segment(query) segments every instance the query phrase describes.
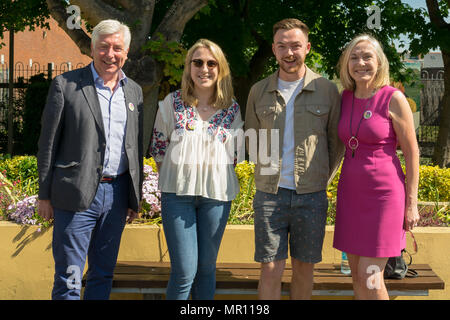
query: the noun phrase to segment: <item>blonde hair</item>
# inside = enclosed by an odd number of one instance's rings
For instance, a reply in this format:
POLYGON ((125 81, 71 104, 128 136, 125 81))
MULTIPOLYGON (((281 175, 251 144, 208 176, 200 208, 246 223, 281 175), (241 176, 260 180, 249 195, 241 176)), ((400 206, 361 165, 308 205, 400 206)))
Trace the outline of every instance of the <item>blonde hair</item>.
POLYGON ((347 44, 339 60, 338 67, 340 75, 340 80, 343 87, 348 90, 354 91, 356 88, 356 83, 350 75, 348 68, 348 64, 352 50, 357 44, 363 41, 367 41, 372 45, 375 50, 378 62, 378 66, 377 73, 373 82, 374 88, 377 89, 390 84, 389 73, 389 63, 380 43, 373 36, 366 34, 362 34, 357 36, 347 44))
POLYGON ((181 93, 183 101, 188 104, 195 106, 198 104, 198 100, 194 95, 194 83, 191 77, 191 62, 193 55, 197 49, 202 48, 208 49, 214 57, 218 63, 218 76, 213 96, 210 102, 215 108, 220 109, 228 108, 233 103, 234 94, 231 75, 229 66, 225 56, 222 50, 218 45, 211 41, 206 39, 199 39, 188 51, 186 55, 184 69, 181 84, 182 93, 181 93))

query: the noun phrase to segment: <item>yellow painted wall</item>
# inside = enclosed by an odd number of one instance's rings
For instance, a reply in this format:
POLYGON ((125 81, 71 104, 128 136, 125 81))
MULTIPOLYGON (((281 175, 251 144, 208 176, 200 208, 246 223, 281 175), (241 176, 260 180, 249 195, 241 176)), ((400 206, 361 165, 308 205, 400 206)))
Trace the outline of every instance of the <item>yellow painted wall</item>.
MULTIPOLYGON (((40 232, 33 226, 22 226, 0 220, 0 299, 50 299, 53 280, 53 260, 51 247, 52 229, 40 232)), ((432 290, 429 297, 412 297, 416 299, 450 299, 450 256, 447 251, 450 244, 450 228, 416 228, 414 232, 419 246, 419 253, 413 257, 413 263, 429 263, 433 269, 446 283, 446 290, 432 290)), ((162 229, 155 226, 129 225, 124 230, 119 256, 119 260, 131 260, 170 261, 162 229)), ((254 245, 253 232, 253 226, 227 226, 219 253, 218 262, 253 262, 254 245)), ((327 227, 323 250, 323 263, 340 263, 340 252, 332 248, 333 234, 334 227, 327 227)), ((126 295, 112 294, 111 299, 135 298, 140 299, 141 295, 126 295)), ((411 299, 411 297, 396 297, 396 299, 411 299)), ((408 249, 412 249, 411 241, 408 242, 408 249)), ((255 298, 254 296, 238 298, 255 298)), ((221 296, 217 298, 225 298, 221 296)))
POLYGON ((33 226, 22 226, 4 221, 0 221, 0 299, 50 299, 51 295, 51 287, 53 280, 53 274, 54 270, 51 246, 52 230, 47 230, 40 233, 36 232, 37 228, 33 226))

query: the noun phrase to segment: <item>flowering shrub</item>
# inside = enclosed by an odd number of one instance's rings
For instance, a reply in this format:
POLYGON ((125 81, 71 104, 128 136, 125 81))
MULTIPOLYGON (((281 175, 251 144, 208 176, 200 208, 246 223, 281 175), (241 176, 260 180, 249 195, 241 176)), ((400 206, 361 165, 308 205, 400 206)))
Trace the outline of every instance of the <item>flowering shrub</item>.
POLYGON ((335 217, 336 213, 337 191, 338 184, 342 166, 342 164, 338 169, 336 174, 334 178, 327 188, 328 205, 327 224, 328 225, 334 225, 335 217))
POLYGON ((437 166, 434 167, 430 166, 420 166, 420 174, 419 185, 418 198, 422 201, 450 202, 450 168, 440 168, 437 166))
MULTIPOLYGON (((426 202, 450 202, 450 168, 443 168, 421 165, 419 171, 418 200, 426 202)), ((421 216, 418 226, 446 226, 450 225, 450 205, 438 206, 437 204, 434 206, 419 206, 419 213, 421 216)), ((327 220, 327 224, 334 224, 334 222, 336 211, 336 205, 337 189, 341 168, 340 166, 334 179, 328 187, 327 192, 329 200, 329 206, 327 220)), ((403 171, 405 172, 405 168, 402 164, 403 171)))
POLYGON ((22 191, 29 190, 20 186, 20 179, 11 183, 4 175, 0 173, 0 213, 7 218, 20 224, 25 224, 38 225, 39 227, 38 231, 40 231, 42 227, 47 227, 50 223, 41 218, 37 213, 37 195, 33 195, 29 196, 22 191))
POLYGON ((37 195, 32 196, 26 197, 22 200, 21 200, 14 204, 14 203, 8 206, 9 215, 9 219, 17 223, 21 224, 25 224, 38 225, 39 227, 38 232, 41 232, 41 227, 47 227, 50 223, 42 219, 37 213, 37 195))
MULTIPOLYGON (((160 216, 161 210, 161 194, 158 188, 158 174, 156 170, 156 163, 154 167, 151 163, 146 162, 148 163, 144 163, 144 171, 143 192, 142 215, 143 218, 156 218, 160 216)), ((153 159, 150 160, 154 163, 153 159)))
POLYGON ((19 181, 33 180, 37 184, 38 175, 37 166, 37 161, 36 157, 32 156, 16 156, 12 158, 8 157, 4 157, 0 155, 0 172, 2 172, 9 181, 19 181))
POLYGON ((234 224, 249 224, 253 223, 253 206, 252 208, 253 199, 256 189, 254 179, 254 171, 255 167, 254 163, 246 161, 236 164, 235 170, 240 186, 240 191, 237 195, 235 199, 233 200, 230 212, 229 221, 227 222, 234 224))
POLYGON ((0 173, 0 214, 4 216, 7 215, 8 208, 11 203, 14 203, 18 201, 18 198, 16 194, 17 192, 15 188, 14 189, 15 185, 8 180, 4 175, 3 173, 0 173))
MULTIPOLYGON (((0 215, 21 224, 34 224, 44 226, 49 224, 36 214, 37 191, 38 187, 37 182, 37 168, 35 157, 23 156, 3 159, 0 154, 0 215)), ((247 160, 236 165, 235 171, 240 185, 240 191, 232 203, 229 222, 233 224, 253 224, 253 198, 256 190, 254 180, 255 165, 247 160)), ((450 169, 444 169, 428 166, 420 166, 419 201, 444 202, 450 202, 450 169)), ((158 188, 158 176, 156 162, 152 159, 144 159, 144 171, 143 194, 141 217, 144 222, 158 223, 161 219, 161 194, 158 188)), ((428 208, 422 209, 420 213, 423 217, 424 225, 450 225, 450 206, 436 207, 428 208)), ((340 168, 334 179, 327 189, 329 205, 327 224, 334 224, 337 188, 340 172, 340 168)))

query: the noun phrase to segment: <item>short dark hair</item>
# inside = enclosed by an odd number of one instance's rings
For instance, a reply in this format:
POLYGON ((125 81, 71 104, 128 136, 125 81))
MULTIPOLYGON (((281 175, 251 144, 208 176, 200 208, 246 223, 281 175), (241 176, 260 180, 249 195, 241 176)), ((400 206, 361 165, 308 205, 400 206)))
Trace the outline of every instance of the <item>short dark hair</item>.
POLYGON ((303 31, 303 32, 308 38, 309 30, 309 29, 307 25, 301 21, 297 19, 293 18, 286 18, 274 24, 273 29, 273 36, 275 36, 276 32, 281 29, 288 30, 295 29, 297 28, 303 31))

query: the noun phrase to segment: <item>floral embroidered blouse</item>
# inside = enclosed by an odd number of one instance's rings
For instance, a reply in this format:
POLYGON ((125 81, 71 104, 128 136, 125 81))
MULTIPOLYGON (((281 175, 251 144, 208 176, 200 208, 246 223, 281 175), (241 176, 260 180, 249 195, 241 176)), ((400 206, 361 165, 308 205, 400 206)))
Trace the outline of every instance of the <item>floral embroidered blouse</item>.
POLYGON ((243 122, 241 117, 239 105, 234 101, 230 107, 219 110, 206 121, 202 120, 197 109, 184 103, 181 98, 181 91, 177 90, 166 96, 164 100, 159 102, 159 107, 155 122, 150 149, 150 153, 156 162, 162 162, 159 175, 159 188, 161 192, 168 192, 180 195, 195 195, 223 201, 232 201, 239 191, 239 184, 234 169, 236 164, 244 159, 243 122))

